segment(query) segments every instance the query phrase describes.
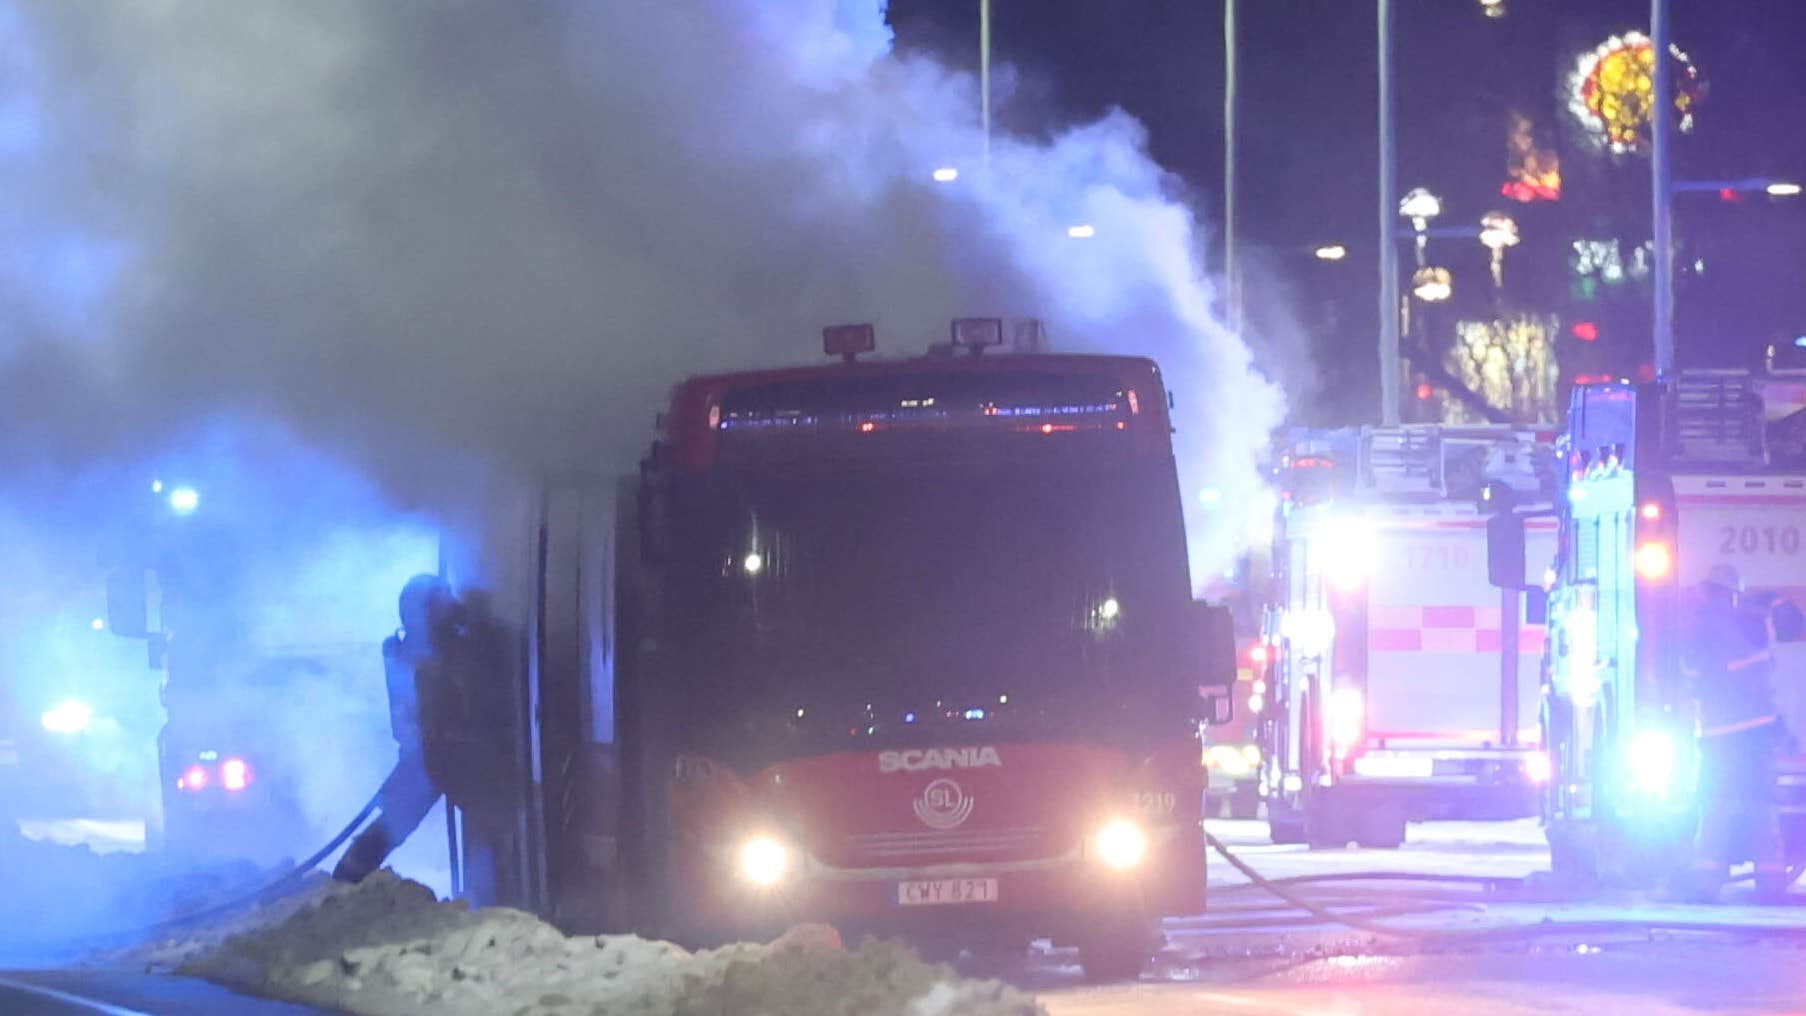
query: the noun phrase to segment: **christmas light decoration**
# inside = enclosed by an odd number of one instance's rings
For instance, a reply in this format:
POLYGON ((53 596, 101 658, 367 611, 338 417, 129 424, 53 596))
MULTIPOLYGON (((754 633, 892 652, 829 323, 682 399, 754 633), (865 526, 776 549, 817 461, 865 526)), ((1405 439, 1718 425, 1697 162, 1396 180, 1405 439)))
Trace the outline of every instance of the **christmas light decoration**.
MULTIPOLYGON (((1649 144, 1653 110, 1658 104, 1653 94, 1654 53, 1651 39, 1634 30, 1608 39, 1581 57, 1570 79, 1570 113, 1595 141, 1616 154, 1643 152, 1649 144)), ((1684 52, 1671 44, 1669 57, 1674 63, 1675 95, 1672 99, 1680 132, 1690 132, 1704 89, 1698 69, 1684 52)))
MULTIPOLYGON (((1443 359, 1448 370, 1492 406, 1507 413, 1513 421, 1524 423, 1546 423, 1560 418, 1557 391, 1560 374, 1555 350, 1556 320, 1547 317, 1524 315, 1484 321, 1460 321, 1456 327, 1456 340, 1443 359)), ((1480 422, 1476 413, 1452 401, 1443 409, 1450 423, 1480 422)))
POLYGON ((1536 141, 1533 121, 1520 113, 1512 112, 1507 135, 1507 179, 1501 187, 1501 195, 1512 200, 1524 203, 1539 201, 1557 201, 1561 198, 1562 182, 1559 155, 1552 149, 1539 146, 1536 141))
POLYGON ((1517 225, 1513 219, 1501 212, 1494 211, 1486 214, 1481 221, 1480 241, 1491 251, 1490 268, 1495 286, 1503 286, 1502 271, 1504 250, 1519 243, 1520 239, 1517 225))

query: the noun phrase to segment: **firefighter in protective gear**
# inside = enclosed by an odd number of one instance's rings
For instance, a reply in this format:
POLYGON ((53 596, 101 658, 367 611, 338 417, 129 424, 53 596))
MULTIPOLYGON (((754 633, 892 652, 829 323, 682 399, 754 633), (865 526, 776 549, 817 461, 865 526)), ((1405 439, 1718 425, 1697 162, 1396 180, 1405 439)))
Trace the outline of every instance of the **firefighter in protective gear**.
POLYGON ((1699 599, 1687 637, 1683 668, 1690 681, 1699 719, 1701 820, 1689 888, 1700 898, 1714 897, 1731 864, 1746 858, 1755 861, 1758 890, 1766 895, 1785 890, 1786 882, 1774 805, 1775 761, 1781 731, 1771 685, 1774 666, 1766 620, 1740 606, 1741 580, 1734 568, 1721 564, 1714 567, 1699 590, 1699 599))
POLYGON ((384 667, 390 705, 392 734, 397 743, 397 762, 378 792, 379 816, 358 835, 334 869, 334 879, 357 883, 381 867, 389 855, 419 826, 441 795, 442 785, 435 779, 428 758, 426 727, 443 710, 421 704, 439 698, 441 657, 456 632, 457 601, 448 584, 438 576, 423 574, 408 580, 399 597, 400 629, 383 643, 384 667))

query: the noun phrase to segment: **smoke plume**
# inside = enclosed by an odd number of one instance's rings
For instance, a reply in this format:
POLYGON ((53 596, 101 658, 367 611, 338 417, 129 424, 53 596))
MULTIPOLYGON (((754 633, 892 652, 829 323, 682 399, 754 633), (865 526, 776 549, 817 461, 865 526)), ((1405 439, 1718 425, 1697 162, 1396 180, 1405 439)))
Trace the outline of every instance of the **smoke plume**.
MULTIPOLYGON (((71 574, 95 589, 95 556, 82 543, 165 462, 201 464, 237 487, 208 489, 207 511, 237 504, 247 565, 308 586, 392 590, 411 565, 389 542, 398 512, 457 518, 496 481, 549 474, 601 475, 629 467, 644 446, 665 387, 691 372, 813 361, 823 324, 874 321, 882 352, 916 355, 965 314, 1042 318, 1056 349, 1154 355, 1173 389, 1195 576, 1219 571, 1247 514, 1208 506, 1249 502, 1258 488, 1253 462, 1283 406, 1241 340, 1214 320, 1200 224, 1177 183, 1147 156, 1143 127, 1120 111, 1041 140, 996 135, 985 157, 973 80, 924 56, 894 54, 881 0, 625 0, 520 4, 498 0, 0 0, 0 435, 0 512, 10 572, 49 591, 0 600, 0 630, 30 630, 71 600, 71 574), (221 448, 220 430, 282 435, 221 448)), ((305 806, 322 823, 347 786, 367 786, 386 742, 381 719, 332 720, 355 744, 305 806)), ((379 639, 394 623, 388 600, 359 595, 314 600, 334 625, 379 639)), ((379 677, 339 678, 333 688, 298 687, 293 702, 381 702, 379 677)), ((5 657, 10 684, 29 668, 5 657)))
MULTIPOLYGON (((405 497, 450 481, 474 458, 528 471, 618 467, 641 448, 663 387, 695 371, 810 360, 821 324, 874 319, 886 350, 916 353, 960 313, 1040 316, 1059 348, 1155 354, 1177 392, 1187 487, 1247 492, 1252 454, 1281 408, 1240 341, 1213 322, 1197 220, 1146 153, 1141 126, 1120 112, 1040 142, 998 136, 983 172, 973 81, 926 58, 892 56, 880 0, 633 0, 604 4, 323 0, 317 3, 37 0, 13 8, 3 25, 15 93, 5 117, 7 291, 24 300, 0 350, 0 425, 67 461, 127 447, 187 416, 228 411, 275 417, 356 461, 405 497), (930 178, 944 164, 962 170, 950 185, 930 178), (1087 241, 1066 236, 1077 223, 1096 228, 1087 241)), ((1220 534, 1194 530, 1204 560, 1222 556, 1220 534)))

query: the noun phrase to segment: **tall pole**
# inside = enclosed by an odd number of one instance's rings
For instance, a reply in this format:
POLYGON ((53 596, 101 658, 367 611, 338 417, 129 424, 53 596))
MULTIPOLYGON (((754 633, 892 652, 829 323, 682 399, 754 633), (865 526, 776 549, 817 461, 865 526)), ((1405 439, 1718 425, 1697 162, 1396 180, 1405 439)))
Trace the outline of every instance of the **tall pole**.
POLYGON ((1394 129, 1392 0, 1377 0, 1378 70, 1378 127, 1379 177, 1378 191, 1379 265, 1379 313, 1380 418, 1383 425, 1396 426, 1400 421, 1399 371, 1400 311, 1397 247, 1393 229, 1397 191, 1395 180, 1396 164, 1394 129))
POLYGON ((990 65, 991 61, 991 0, 980 0, 981 93, 981 116, 983 139, 983 167, 988 171, 990 165, 991 131, 990 65))
POLYGON ((1654 256, 1654 306, 1653 310, 1654 362, 1659 377, 1667 378, 1675 367, 1674 276, 1675 256, 1672 223, 1671 119, 1674 90, 1669 55, 1671 30, 1669 0, 1651 0, 1651 37, 1653 62, 1653 90, 1651 114, 1651 189, 1654 256))
POLYGON ((1223 195, 1224 269, 1226 285, 1226 310, 1227 324, 1231 332, 1239 335, 1243 326, 1242 282, 1237 245, 1237 165, 1238 61, 1237 0, 1224 0, 1223 28, 1225 52, 1224 62, 1223 135, 1223 195))

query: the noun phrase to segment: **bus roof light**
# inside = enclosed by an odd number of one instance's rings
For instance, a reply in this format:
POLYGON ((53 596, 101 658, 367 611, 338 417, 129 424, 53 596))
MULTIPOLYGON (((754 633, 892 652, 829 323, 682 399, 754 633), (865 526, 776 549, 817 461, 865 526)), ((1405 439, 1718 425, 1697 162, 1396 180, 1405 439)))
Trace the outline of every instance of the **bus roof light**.
POLYGON ((998 318, 961 318, 953 320, 951 327, 951 340, 955 347, 967 349, 976 354, 988 347, 1001 345, 1003 341, 1003 320, 998 318))
POLYGON ((829 326, 823 330, 823 347, 826 354, 832 356, 840 356, 849 363, 854 361, 859 354, 873 352, 875 348, 875 328, 871 323, 829 326))

